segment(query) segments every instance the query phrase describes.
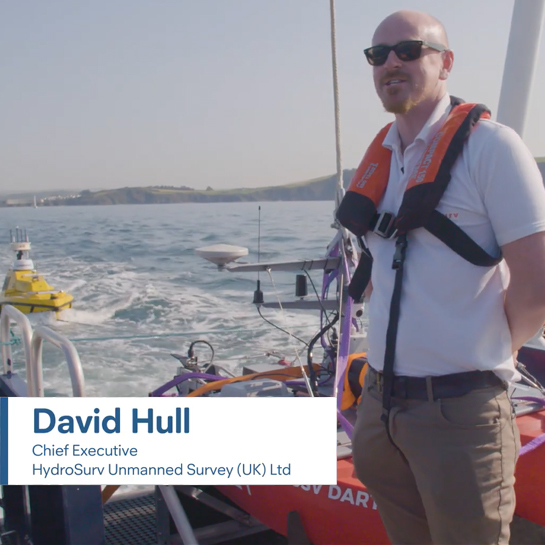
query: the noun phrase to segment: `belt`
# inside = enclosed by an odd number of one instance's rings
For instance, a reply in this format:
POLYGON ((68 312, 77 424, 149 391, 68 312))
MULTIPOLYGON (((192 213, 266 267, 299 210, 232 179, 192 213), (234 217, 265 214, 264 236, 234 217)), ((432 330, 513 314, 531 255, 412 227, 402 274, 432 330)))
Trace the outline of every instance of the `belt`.
MULTIPOLYGON (((427 400, 433 401, 443 398, 459 397, 467 394, 473 390, 496 386, 507 389, 507 385, 493 371, 472 371, 466 372, 429 377, 394 376, 392 397, 404 399, 427 400)), ((371 381, 371 385, 375 385, 378 391, 382 393, 383 379, 383 374, 369 367, 367 375, 371 381)))

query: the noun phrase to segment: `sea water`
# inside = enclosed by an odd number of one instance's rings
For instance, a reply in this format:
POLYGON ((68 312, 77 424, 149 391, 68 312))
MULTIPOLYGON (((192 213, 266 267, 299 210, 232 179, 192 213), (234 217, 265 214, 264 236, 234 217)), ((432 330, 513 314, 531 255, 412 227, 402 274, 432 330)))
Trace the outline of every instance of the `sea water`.
MULTIPOLYGON (((31 256, 37 269, 53 287, 71 293, 75 299, 73 308, 62 312, 58 322, 48 312, 32 316, 31 323, 43 323, 74 341, 84 369, 86 396, 144 396, 174 376, 179 363, 169 354, 186 355, 190 342, 199 339, 207 340, 214 348, 216 361, 235 371, 248 362, 275 362, 281 355, 291 362, 299 355, 306 364, 305 346, 264 322, 252 302, 258 273, 222 273, 212 264, 194 255, 195 248, 223 243, 248 247, 250 253, 244 261, 257 262, 259 245, 261 261, 279 261, 323 257, 332 237, 333 203, 314 202, 292 202, 90 206, 84 207, 66 206, 29 208, 3 208, 0 217, 0 271, 6 271, 15 258, 9 247, 9 231, 17 226, 27 230, 32 246, 31 256), (258 245, 258 206, 261 206, 261 238, 258 245)), ((47 396, 72 395, 68 369, 61 351, 45 342, 44 347, 44 384, 47 396)), ((319 329, 318 313, 262 309, 269 320, 308 342, 319 329)), ((272 272, 272 280, 266 272, 259 274, 265 301, 294 300, 295 273, 272 272)), ((14 347, 15 371, 24 376, 24 362, 20 347, 14 347)), ((195 348, 201 362, 208 359, 210 352, 206 345, 199 344, 195 348)), ((320 292, 322 272, 311 273, 320 292)), ((309 298, 315 293, 309 283, 309 298)))

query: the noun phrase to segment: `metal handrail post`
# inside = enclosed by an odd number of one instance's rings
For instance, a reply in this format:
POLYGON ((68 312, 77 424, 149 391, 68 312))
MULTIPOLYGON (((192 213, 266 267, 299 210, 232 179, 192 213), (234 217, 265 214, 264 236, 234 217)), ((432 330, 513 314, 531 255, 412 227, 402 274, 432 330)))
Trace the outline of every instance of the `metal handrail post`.
MULTIPOLYGON (((3 304, 0 316, 0 341, 7 344, 10 340, 10 324, 12 319, 20 327, 24 352, 27 384, 27 394, 30 396, 37 396, 36 385, 36 378, 34 374, 34 367, 31 360, 31 351, 30 346, 33 333, 30 322, 26 316, 16 308, 7 304, 3 304)), ((11 349, 11 345, 2 344, 2 355, 4 370, 5 374, 11 373, 13 369, 11 349)))
POLYGON ((31 360, 33 364, 36 378, 36 387, 38 396, 43 398, 43 380, 42 351, 43 341, 46 340, 62 350, 68 364, 74 397, 84 397, 84 376, 78 352, 70 340, 45 326, 40 325, 35 328, 30 345, 31 360))
POLYGON ((198 545, 198 542, 185 512, 176 494, 175 489, 171 486, 163 485, 159 485, 159 488, 180 536, 184 545, 198 545))

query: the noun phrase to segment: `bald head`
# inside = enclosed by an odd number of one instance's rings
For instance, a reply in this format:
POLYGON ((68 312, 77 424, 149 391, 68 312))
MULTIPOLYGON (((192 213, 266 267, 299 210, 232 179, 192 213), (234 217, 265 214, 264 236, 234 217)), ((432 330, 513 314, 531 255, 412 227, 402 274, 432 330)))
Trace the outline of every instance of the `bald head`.
POLYGON ((434 107, 446 93, 446 82, 453 64, 453 54, 448 47, 448 41, 444 27, 437 19, 426 13, 404 10, 391 14, 379 24, 373 36, 373 47, 366 51, 375 50, 368 59, 373 66, 373 77, 377 92, 386 110, 397 115, 409 114, 414 117, 427 119, 434 107), (422 42, 415 46, 414 42, 422 42))
POLYGON ((418 39, 438 43, 448 47, 448 41, 445 29, 442 23, 434 17, 426 13, 408 10, 401 10, 390 15, 383 20, 378 26, 373 36, 373 45, 384 43, 383 36, 397 35, 405 39, 418 39))

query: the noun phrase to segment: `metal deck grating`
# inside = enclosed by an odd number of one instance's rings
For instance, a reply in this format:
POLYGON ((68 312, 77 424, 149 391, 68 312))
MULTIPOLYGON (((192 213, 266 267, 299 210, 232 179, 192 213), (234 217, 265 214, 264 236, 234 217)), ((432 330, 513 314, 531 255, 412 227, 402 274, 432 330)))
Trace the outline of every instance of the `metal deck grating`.
POLYGON ((155 502, 154 493, 141 496, 107 503, 104 507, 104 518, 106 542, 107 545, 149 545, 157 543, 157 536, 155 506, 155 502))

